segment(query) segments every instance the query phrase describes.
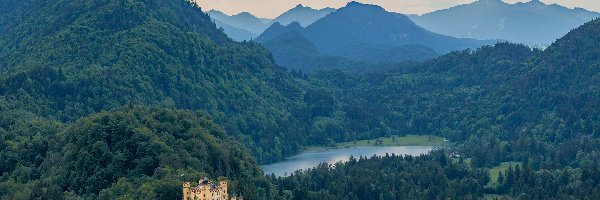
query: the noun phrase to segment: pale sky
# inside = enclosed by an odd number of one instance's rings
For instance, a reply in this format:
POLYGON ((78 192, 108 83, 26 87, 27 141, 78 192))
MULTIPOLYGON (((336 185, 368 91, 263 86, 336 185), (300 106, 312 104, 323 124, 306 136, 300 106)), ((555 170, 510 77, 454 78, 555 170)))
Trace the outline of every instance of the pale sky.
MULTIPOLYGON (((212 9, 218 10, 230 15, 242 12, 249 12, 258 17, 270 18, 274 18, 286 11, 294 7, 298 4, 318 9, 328 7, 337 8, 342 7, 351 0, 195 0, 202 8, 205 11, 212 9)), ((451 7, 457 5, 474 2, 476 0, 356 0, 362 3, 380 5, 389 11, 407 14, 420 14, 451 7)), ((598 12, 600 11, 600 0, 540 0, 547 4, 556 3, 570 8, 579 7, 598 12)), ((503 0, 508 3, 526 2, 530 0, 503 0)))

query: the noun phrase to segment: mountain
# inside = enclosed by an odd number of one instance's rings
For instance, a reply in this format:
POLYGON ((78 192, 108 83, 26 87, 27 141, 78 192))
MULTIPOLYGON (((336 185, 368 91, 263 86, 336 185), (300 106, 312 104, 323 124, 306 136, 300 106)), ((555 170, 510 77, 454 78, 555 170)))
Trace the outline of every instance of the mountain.
POLYGON ((276 18, 271 22, 273 23, 277 22, 285 26, 293 22, 298 22, 301 26, 305 27, 313 23, 331 13, 337 10, 332 8, 315 9, 298 4, 297 6, 287 11, 276 18))
POLYGON ((530 44, 550 44, 571 30, 595 18, 600 17, 600 13, 590 11, 580 8, 569 9, 556 4, 548 5, 543 3, 538 0, 532 0, 528 2, 511 4, 506 3, 501 0, 480 0, 473 3, 458 6, 421 15, 413 15, 409 16, 415 23, 431 31, 442 34, 458 37, 466 37, 478 39, 502 39, 514 42, 530 44))
POLYGON ((419 45, 431 48, 440 53, 446 53, 455 50, 459 50, 469 48, 476 48, 484 44, 490 44, 495 41, 480 41, 469 39, 465 39, 455 38, 438 34, 425 30, 414 23, 407 17, 401 14, 387 12, 379 6, 362 4, 357 2, 350 2, 348 5, 331 14, 306 28, 306 37, 315 43, 318 49, 326 53, 330 53, 339 52, 339 50, 349 48, 358 44, 368 44, 398 46, 411 45, 419 45))
POLYGON ((335 11, 335 9, 329 8, 325 8, 317 10, 309 7, 305 7, 299 4, 299 5, 287 11, 273 20, 270 19, 258 18, 247 12, 243 12, 236 15, 230 16, 219 11, 211 10, 207 12, 219 27, 223 28, 226 34, 234 40, 239 41, 248 40, 252 38, 255 38, 262 33, 271 25, 275 23, 286 25, 288 25, 293 22, 299 22, 302 26, 306 26, 314 22, 330 13, 335 11))
POLYGON ((354 61, 341 57, 322 55, 319 54, 316 47, 301 34, 298 32, 303 29, 298 22, 294 22, 286 27, 282 26, 277 22, 266 31, 267 34, 261 35, 262 39, 271 38, 262 44, 272 52, 275 62, 280 65, 288 67, 293 70, 299 71, 304 73, 308 73, 322 69, 330 69, 334 68, 347 70, 351 69, 364 68, 368 65, 367 63, 354 61))
POLYGON ((185 0, 145 1, 108 0, 88 2, 64 0, 48 1, 10 0, 3 3, 0 22, 3 26, 0 32, 0 134, 0 199, 62 199, 66 198, 113 199, 135 196, 144 199, 174 199, 181 193, 181 180, 195 181, 205 176, 216 178, 223 176, 230 179, 232 189, 250 199, 272 199, 269 195, 271 188, 258 167, 256 159, 262 162, 280 159, 299 150, 308 137, 300 122, 287 120, 293 113, 308 105, 301 100, 304 92, 298 85, 295 77, 273 63, 267 50, 255 43, 238 43, 229 39, 198 6, 185 0))
POLYGON ((285 26, 277 22, 276 22, 273 24, 263 32, 260 36, 256 38, 256 41, 260 42, 264 42, 269 41, 285 33, 292 32, 303 33, 304 29, 299 22, 293 22, 288 25, 285 26))
POLYGON ((234 27, 234 26, 224 23, 218 20, 214 20, 215 23, 217 27, 222 28, 225 34, 232 39, 236 41, 249 41, 257 37, 258 35, 246 30, 234 27))
POLYGON ((211 10, 206 13, 214 19, 235 28, 245 30, 251 32, 252 34, 259 35, 267 28, 269 24, 264 23, 264 19, 258 18, 251 14, 247 12, 243 12, 232 16, 227 15, 219 11, 211 10))
POLYGON ((274 63, 268 50, 255 43, 238 43, 230 40, 198 7, 183 0, 172 0, 156 2, 133 3, 128 1, 114 0, 89 4, 76 1, 52 1, 16 3, 9 13, 12 17, 0 23, 9 25, 0 37, 0 103, 7 110, 20 110, 33 113, 37 116, 68 123, 97 112, 114 109, 127 104, 207 111, 230 135, 236 137, 253 152, 259 162, 269 162, 298 151, 309 140, 300 124, 305 122, 290 119, 294 111, 305 107, 305 102, 299 101, 303 96, 303 89, 299 87, 295 77, 274 63), (273 143, 291 140, 297 132, 297 144, 275 145, 273 143), (62 13, 66 17, 55 18, 56 13, 62 13), (279 138, 270 140, 263 140, 259 138, 279 138))
MULTIPOLYGON (((430 32, 416 25, 407 17, 400 14, 387 12, 382 8, 378 6, 362 4, 352 1, 348 5, 330 14, 305 28, 293 23, 285 27, 278 23, 274 24, 255 40, 266 45, 268 49, 273 50, 276 61, 294 59, 289 57, 276 57, 285 54, 276 51, 295 48, 290 41, 279 39, 279 44, 272 40, 278 35, 289 32, 297 32, 302 38, 296 36, 295 39, 302 39, 308 41, 315 47, 318 54, 323 55, 345 58, 350 60, 376 63, 393 62, 411 60, 425 60, 450 51, 471 48, 476 48, 482 45, 494 43, 496 41, 479 41, 471 39, 463 39, 446 36, 430 32)), ((301 63, 288 67, 302 70, 301 63)))

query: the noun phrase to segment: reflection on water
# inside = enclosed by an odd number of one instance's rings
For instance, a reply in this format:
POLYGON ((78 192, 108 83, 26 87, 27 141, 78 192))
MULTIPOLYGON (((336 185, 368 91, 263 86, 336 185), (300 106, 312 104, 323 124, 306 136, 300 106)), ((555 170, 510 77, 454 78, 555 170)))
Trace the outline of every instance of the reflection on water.
POLYGON ((305 152, 288 158, 280 162, 268 165, 261 166, 262 170, 267 174, 274 174, 277 176, 283 176, 300 169, 309 169, 323 162, 326 162, 332 164, 341 161, 348 161, 351 156, 358 158, 359 157, 370 157, 374 155, 382 156, 386 154, 407 155, 412 155, 414 156, 427 153, 432 150, 433 147, 425 146, 371 146, 367 147, 356 147, 336 149, 332 149, 316 152, 305 152))

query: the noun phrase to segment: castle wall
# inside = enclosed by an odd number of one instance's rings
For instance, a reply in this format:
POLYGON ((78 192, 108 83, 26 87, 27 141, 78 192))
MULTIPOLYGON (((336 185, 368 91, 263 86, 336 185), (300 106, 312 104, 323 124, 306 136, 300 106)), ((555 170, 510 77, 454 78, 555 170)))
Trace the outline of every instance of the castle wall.
POLYGON ((196 187, 190 187, 190 182, 183 182, 183 200, 229 200, 227 181, 221 181, 218 187, 210 183, 203 183, 199 180, 199 185, 196 187))

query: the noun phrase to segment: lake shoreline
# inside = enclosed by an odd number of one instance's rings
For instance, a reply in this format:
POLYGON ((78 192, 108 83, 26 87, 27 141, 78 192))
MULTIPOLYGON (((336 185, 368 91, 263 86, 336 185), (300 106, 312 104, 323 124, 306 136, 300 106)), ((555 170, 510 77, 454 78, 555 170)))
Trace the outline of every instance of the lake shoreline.
POLYGON ((329 150, 334 149, 340 149, 356 147, 370 147, 368 146, 377 147, 388 147, 411 146, 423 146, 440 147, 453 145, 448 140, 442 137, 437 136, 433 135, 414 135, 410 134, 405 136, 394 135, 386 137, 382 137, 375 139, 354 141, 350 142, 336 143, 335 146, 313 146, 305 148, 301 153, 310 152, 320 152, 329 150))
POLYGON ((302 153, 289 157, 279 162, 260 166, 265 175, 286 176, 298 170, 306 170, 317 166, 322 163, 333 164, 339 162, 347 162, 351 157, 356 158, 365 157, 369 158, 373 156, 398 155, 408 155, 417 156, 428 153, 436 147, 432 146, 358 146, 356 147, 335 148, 322 151, 314 151, 310 152, 306 151, 302 153))

